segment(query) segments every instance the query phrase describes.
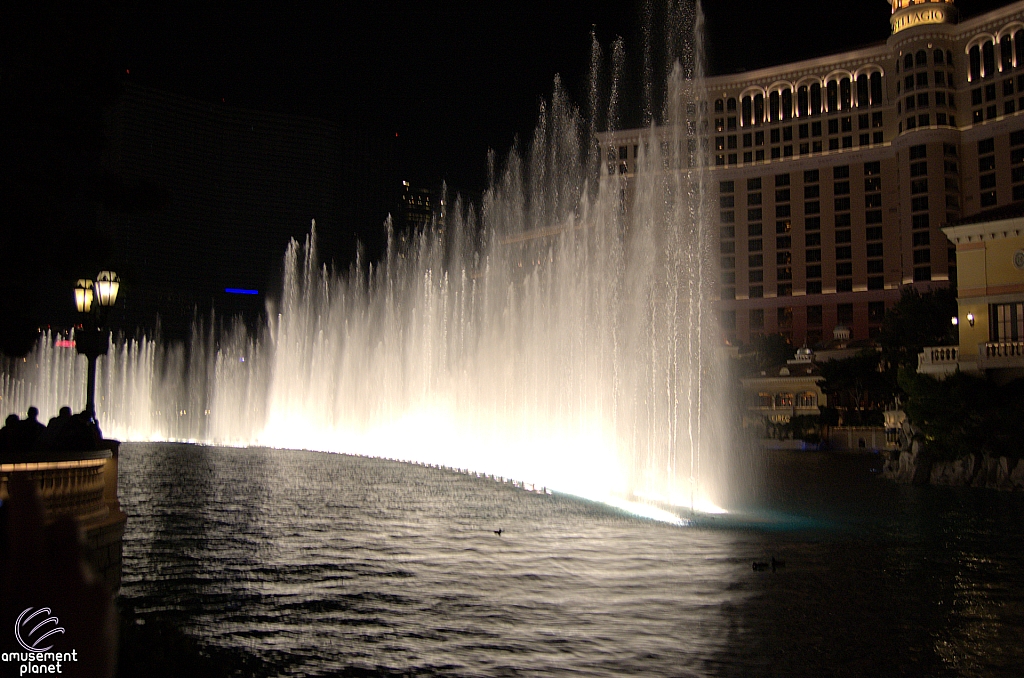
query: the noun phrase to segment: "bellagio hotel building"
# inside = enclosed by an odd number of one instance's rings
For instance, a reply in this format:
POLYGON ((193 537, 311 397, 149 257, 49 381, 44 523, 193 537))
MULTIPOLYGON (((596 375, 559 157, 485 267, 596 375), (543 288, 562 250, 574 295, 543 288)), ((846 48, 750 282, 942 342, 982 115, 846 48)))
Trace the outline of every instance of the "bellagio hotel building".
MULTIPOLYGON (((718 313, 725 342, 742 345, 758 334, 782 334, 798 345, 831 339, 836 325, 849 328, 852 341, 876 336, 886 312, 908 286, 921 291, 948 286, 956 277, 955 249, 940 229, 965 217, 1024 201, 1024 0, 960 21, 952 0, 892 0, 891 35, 886 42, 858 50, 752 71, 706 79, 706 121, 720 260, 718 313)), ((608 172, 629 175, 635 171, 642 131, 628 130, 603 136, 608 172)))

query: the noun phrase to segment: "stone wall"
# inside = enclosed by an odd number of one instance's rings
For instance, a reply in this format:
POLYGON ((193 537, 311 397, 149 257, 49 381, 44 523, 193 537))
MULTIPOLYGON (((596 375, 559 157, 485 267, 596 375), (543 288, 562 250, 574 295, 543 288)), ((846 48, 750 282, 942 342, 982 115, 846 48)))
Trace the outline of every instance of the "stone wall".
POLYGON ((962 487, 966 486, 1011 491, 1024 491, 1024 461, 1005 457, 993 457, 986 454, 968 454, 951 461, 936 461, 928 459, 919 449, 919 443, 915 440, 910 451, 904 451, 891 457, 885 464, 882 475, 898 483, 911 484, 926 484, 962 487))

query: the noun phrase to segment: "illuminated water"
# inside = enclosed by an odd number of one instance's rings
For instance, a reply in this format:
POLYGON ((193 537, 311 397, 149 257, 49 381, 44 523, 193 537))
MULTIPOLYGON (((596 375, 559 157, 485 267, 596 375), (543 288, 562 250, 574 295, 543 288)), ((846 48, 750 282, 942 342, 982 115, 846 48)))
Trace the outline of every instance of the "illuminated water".
POLYGON ((305 452, 132 443, 122 447, 120 497, 128 515, 122 592, 122 677, 207 676, 685 676, 753 677, 1020 676, 1024 649, 1024 496, 1003 493, 895 486, 868 473, 870 460, 809 454, 775 456, 758 494, 762 509, 753 514, 705 519, 703 527, 676 527, 567 497, 528 493, 491 480, 377 459, 305 452), (751 563, 774 555, 787 565, 775 572, 753 572, 751 563))
MULTIPOLYGON (((543 106, 533 141, 498 168, 480 206, 450 205, 445 224, 405 238, 390 237, 385 261, 344 275, 326 271, 316 261, 315 235, 287 250, 282 298, 269 306, 268 324, 254 337, 239 328, 197 329, 190 347, 168 346, 146 339, 122 342, 99 365, 97 412, 106 435, 126 440, 172 440, 336 451, 466 468, 605 501, 643 500, 707 510, 730 503, 736 467, 722 414, 725 389, 712 310, 715 236, 706 214, 706 179, 697 137, 687 135, 687 106, 702 97, 699 58, 675 45, 690 61, 672 68, 660 122, 641 138, 638 171, 629 180, 596 144, 597 113, 584 118, 556 84, 552 99, 543 106)), ((7 412, 36 405, 45 419, 64 405, 83 406, 85 361, 46 334, 28 362, 7 365, 0 385, 7 412)), ((598 48, 589 107, 613 124, 617 117, 623 47, 615 45, 608 103, 599 105, 598 48)))

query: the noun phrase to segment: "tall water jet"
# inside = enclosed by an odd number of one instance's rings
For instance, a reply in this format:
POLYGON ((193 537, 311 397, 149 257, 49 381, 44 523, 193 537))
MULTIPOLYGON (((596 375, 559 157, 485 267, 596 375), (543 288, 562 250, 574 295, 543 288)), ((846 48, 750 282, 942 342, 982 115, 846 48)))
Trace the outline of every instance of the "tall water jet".
MULTIPOLYGON (((215 334, 198 326, 189 350, 146 340, 121 343, 100 367, 98 413, 108 433, 127 439, 173 439, 337 451, 440 464, 513 478, 604 501, 643 500, 701 509, 727 502, 729 440, 722 420, 724 391, 711 303, 714 278, 705 185, 705 152, 699 9, 669 1, 663 9, 668 25, 689 24, 687 41, 674 34, 664 41, 665 63, 670 64, 661 97, 661 111, 635 142, 635 164, 623 174, 613 154, 622 97, 623 45, 612 47, 610 92, 603 107, 599 91, 600 50, 595 43, 587 121, 570 102, 557 79, 551 99, 542 106, 533 139, 525 149, 513 149, 499 171, 491 157, 491 184, 479 206, 457 200, 444 223, 400 239, 389 230, 385 260, 364 270, 358 262, 346 275, 334 274, 316 260, 315 227, 304 245, 293 242, 286 253, 283 292, 260 336, 250 336, 238 325, 215 334)), ((44 336, 32 362, 8 365, 1 395, 18 410, 48 391, 42 414, 79 399, 74 393, 81 370, 44 336)), ((644 87, 644 107, 653 106, 654 87, 644 87)), ((644 62, 654 69, 649 39, 644 62)))

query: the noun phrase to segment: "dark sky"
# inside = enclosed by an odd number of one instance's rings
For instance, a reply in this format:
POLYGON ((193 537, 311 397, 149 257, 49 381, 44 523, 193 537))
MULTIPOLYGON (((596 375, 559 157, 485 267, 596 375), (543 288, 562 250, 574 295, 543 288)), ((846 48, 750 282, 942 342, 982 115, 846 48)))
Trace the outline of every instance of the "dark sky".
MULTIPOLYGON (((640 58, 641 0, 606 2, 481 0, 466 2, 373 0, 361 3, 338 1, 209 0, 162 3, 136 1, 128 3, 118 26, 119 64, 132 81, 230 105, 324 117, 390 137, 398 133, 399 164, 413 181, 430 184, 444 179, 458 189, 481 190, 485 183, 485 154, 489 146, 504 155, 516 136, 529 138, 541 98, 550 95, 554 75, 559 72, 577 103, 584 97, 592 25, 605 49, 616 36, 623 36, 633 73, 640 58)), ((883 41, 888 35, 889 6, 885 0, 823 0, 811 11, 806 0, 708 0, 706 6, 708 56, 712 72, 725 73, 825 54, 883 41)), ((1000 0, 961 0, 956 4, 967 17, 1006 4, 1000 0)))

